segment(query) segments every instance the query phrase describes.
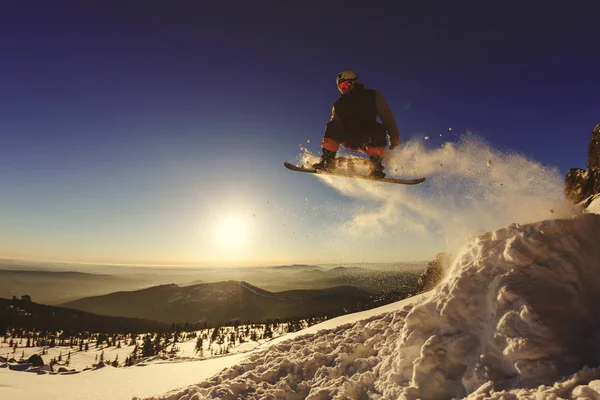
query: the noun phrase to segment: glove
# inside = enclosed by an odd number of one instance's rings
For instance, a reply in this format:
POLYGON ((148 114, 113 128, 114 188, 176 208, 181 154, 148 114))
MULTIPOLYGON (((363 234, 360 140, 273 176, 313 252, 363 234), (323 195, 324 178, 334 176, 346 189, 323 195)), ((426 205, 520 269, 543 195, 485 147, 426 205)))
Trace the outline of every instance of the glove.
POLYGON ((392 150, 396 148, 400 143, 400 139, 399 134, 395 134, 397 135, 390 136, 390 140, 389 149, 392 150))

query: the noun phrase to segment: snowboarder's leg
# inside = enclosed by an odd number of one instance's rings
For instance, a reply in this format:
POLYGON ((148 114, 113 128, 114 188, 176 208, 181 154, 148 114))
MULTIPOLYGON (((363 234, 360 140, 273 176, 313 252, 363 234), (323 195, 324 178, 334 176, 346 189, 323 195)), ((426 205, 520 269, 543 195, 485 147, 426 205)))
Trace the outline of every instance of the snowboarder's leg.
POLYGON ((370 162, 368 176, 370 177, 379 178, 383 178, 386 176, 382 162, 383 157, 381 156, 376 155, 374 156, 369 156, 369 160, 370 162))
POLYGON ((343 125, 338 121, 330 121, 326 126, 325 133, 322 142, 322 154, 321 159, 317 164, 313 164, 313 168, 327 170, 332 168, 336 154, 342 141, 343 141, 344 129, 343 125))
POLYGON ((319 162, 312 165, 313 168, 317 170, 329 170, 333 169, 335 160, 336 152, 328 150, 323 146, 321 158, 319 162))
POLYGON ((386 176, 382 162, 385 151, 385 147, 387 144, 387 133, 384 126, 379 123, 371 129, 369 141, 366 147, 366 152, 369 157, 370 164, 369 171, 369 176, 379 178, 383 178, 386 176))

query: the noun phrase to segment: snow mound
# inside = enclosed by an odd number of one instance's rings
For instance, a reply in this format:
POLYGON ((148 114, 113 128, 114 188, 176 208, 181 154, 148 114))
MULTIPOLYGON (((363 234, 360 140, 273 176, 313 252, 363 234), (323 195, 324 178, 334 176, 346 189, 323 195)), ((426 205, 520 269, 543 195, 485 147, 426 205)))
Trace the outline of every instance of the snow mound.
POLYGON ((574 219, 550 220, 522 226, 514 224, 506 228, 480 235, 463 251, 445 280, 426 301, 414 307, 407 317, 403 332, 394 352, 397 356, 385 360, 380 371, 382 380, 378 387, 388 398, 397 398, 404 394, 411 398, 439 399, 464 396, 475 391, 489 381, 494 389, 527 388, 551 384, 561 378, 574 373, 586 365, 594 367, 600 364, 600 290, 600 216, 589 214, 574 219))
POLYGON ((600 194, 598 194, 593 197, 592 201, 586 209, 586 212, 591 213, 600 214, 600 194))
POLYGON ((388 313, 276 344, 263 351, 254 353, 243 362, 197 385, 156 398, 165 400, 232 399, 242 398, 251 399, 446 399, 454 397, 485 398, 575 398, 579 397, 600 398, 600 350, 600 245, 600 215, 584 214, 572 219, 549 220, 526 225, 513 224, 497 231, 482 234, 462 249, 454 261, 444 281, 418 302, 388 313))

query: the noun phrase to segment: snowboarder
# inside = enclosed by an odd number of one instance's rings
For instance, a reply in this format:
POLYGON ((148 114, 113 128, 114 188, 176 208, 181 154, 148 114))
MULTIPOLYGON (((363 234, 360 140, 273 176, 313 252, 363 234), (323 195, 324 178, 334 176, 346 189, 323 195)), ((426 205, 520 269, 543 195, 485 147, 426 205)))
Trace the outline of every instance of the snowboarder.
POLYGON ((320 161, 312 166, 318 170, 329 170, 333 168, 336 155, 340 145, 353 152, 366 153, 369 157, 369 177, 382 178, 386 176, 382 162, 388 134, 390 138, 389 149, 392 150, 400 144, 400 135, 392 113, 384 99, 377 91, 365 88, 359 81, 354 71, 346 70, 337 74, 336 83, 341 94, 340 98, 334 103, 331 118, 327 124, 322 142, 322 155, 320 161), (379 115, 382 123, 376 121, 379 115))

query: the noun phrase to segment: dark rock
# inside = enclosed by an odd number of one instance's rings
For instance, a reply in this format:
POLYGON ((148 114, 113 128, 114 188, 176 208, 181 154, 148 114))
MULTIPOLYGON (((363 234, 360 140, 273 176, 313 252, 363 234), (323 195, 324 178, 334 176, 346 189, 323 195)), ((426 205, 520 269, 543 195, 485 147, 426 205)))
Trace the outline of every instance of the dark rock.
POLYGON ((27 359, 27 361, 35 367, 40 367, 44 365, 44 362, 41 356, 36 354, 34 354, 27 359))
POLYGON ((565 197, 569 200, 575 203, 578 203, 593 194, 593 181, 590 177, 590 171, 579 168, 572 168, 568 170, 565 180, 565 197))
POLYGON ((63 366, 60 366, 56 372, 60 373, 61 375, 66 374, 70 374, 76 372, 78 372, 73 369, 69 369, 63 366))
POLYGON ((70 375, 77 374, 80 372, 75 370, 74 370, 70 369, 72 370, 68 370, 60 372, 58 373, 61 375, 70 375))
POLYGON ((31 364, 27 363, 9 363, 8 367, 9 367, 10 370, 17 371, 25 371, 31 367, 31 364))
POLYGON ((567 173, 565 180, 565 197, 569 200, 575 203, 579 203, 585 199, 594 195, 600 193, 600 124, 598 124, 591 133, 590 139, 590 143, 588 147, 588 158, 586 165, 588 169, 584 170, 580 168, 571 168, 567 173))
POLYGON ((588 160, 586 164, 588 168, 600 168, 600 123, 594 129, 591 134, 590 143, 588 147, 588 160))
POLYGON ((102 361, 98 363, 93 369, 95 370, 103 368, 106 366, 104 362, 102 361))

